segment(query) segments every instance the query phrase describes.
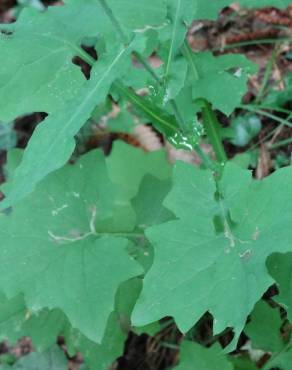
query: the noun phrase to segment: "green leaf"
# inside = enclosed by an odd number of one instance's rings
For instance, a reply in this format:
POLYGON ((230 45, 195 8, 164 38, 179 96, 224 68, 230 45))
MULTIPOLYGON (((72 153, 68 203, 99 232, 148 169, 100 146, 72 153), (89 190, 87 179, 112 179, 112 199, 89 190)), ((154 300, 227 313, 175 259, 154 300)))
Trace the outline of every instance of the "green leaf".
POLYGON ((10 343, 15 343, 22 337, 27 336, 31 337, 35 348, 40 351, 48 350, 56 341, 57 336, 61 334, 67 322, 66 318, 60 311, 56 310, 52 311, 44 310, 34 316, 26 307, 23 297, 20 295, 9 300, 2 295, 1 294, 0 305, 0 318, 1 340, 9 340, 10 343))
POLYGON ((85 361, 91 370, 108 370, 110 365, 119 357, 122 356, 124 349, 124 344, 127 338, 128 333, 130 329, 130 322, 129 317, 141 288, 142 282, 140 279, 133 279, 123 284, 122 284, 117 294, 116 301, 116 310, 111 315, 108 321, 104 337, 101 344, 97 344, 89 340, 79 333, 73 330, 69 335, 74 347, 82 353, 85 361))
POLYGON ((121 24, 126 28, 130 28, 136 30, 140 30, 149 27, 160 26, 165 20, 167 12, 166 4, 166 0, 141 0, 138 2, 134 2, 131 0, 107 0, 108 5, 109 5, 113 12, 118 18, 121 24))
POLYGON ((162 109, 156 106, 145 98, 143 98, 136 94, 130 89, 119 83, 115 85, 116 90, 134 106, 138 113, 149 119, 154 126, 156 128, 168 138, 174 137, 180 134, 179 128, 174 116, 171 115, 162 109))
POLYGON ((122 110, 116 117, 108 119, 107 126, 111 132, 124 132, 129 133, 133 132, 133 128, 135 127, 135 124, 133 116, 128 112, 126 110, 122 110))
POLYGON ((272 298, 277 302, 285 308, 287 312, 289 321, 292 322, 292 292, 291 288, 292 278, 292 253, 282 254, 277 253, 269 257, 268 262, 268 268, 269 272, 276 282, 278 286, 279 290, 279 295, 272 298))
POLYGON ((68 368, 67 360, 64 353, 55 345, 50 351, 43 353, 39 353, 33 352, 21 358, 17 361, 15 365, 11 366, 4 365, 4 367, 0 366, 0 370, 7 370, 11 369, 20 370, 67 370, 68 368))
POLYGON ((231 361, 234 365, 234 369, 237 370, 257 370, 258 368, 257 366, 248 359, 242 358, 231 358, 231 361))
POLYGON ((128 145, 121 143, 115 143, 111 156, 106 158, 106 162, 110 179, 114 183, 119 187, 119 191, 123 197, 127 197, 129 199, 135 197, 138 192, 141 181, 146 174, 154 176, 159 179, 162 180, 168 179, 172 173, 172 166, 167 162, 166 153, 164 150, 153 152, 148 154, 141 150, 134 149, 128 145))
POLYGON ((218 57, 214 57, 211 53, 207 52, 198 53, 192 52, 189 47, 184 46, 183 52, 189 63, 189 74, 188 83, 192 89, 193 100, 202 98, 207 100, 212 104, 214 108, 219 110, 229 116, 241 102, 242 97, 247 90, 247 81, 248 75, 255 73, 257 69, 256 65, 251 62, 241 55, 226 55, 218 57), (218 87, 219 86, 224 86, 224 95, 218 87))
POLYGON ((108 54, 101 57, 91 71, 91 79, 85 84, 77 97, 69 102, 62 108, 50 116, 36 128, 25 152, 21 163, 15 173, 14 180, 11 190, 6 199, 1 204, 2 209, 14 204, 32 191, 38 182, 42 180, 46 175, 62 166, 69 158, 74 149, 75 144, 74 137, 82 126, 89 118, 94 108, 98 103, 102 103, 105 99, 112 82, 123 72, 130 54, 134 45, 113 50, 108 54))
POLYGON ((175 98, 180 91, 184 84, 186 75, 187 67, 185 60, 177 57, 181 47, 185 39, 187 31, 187 27, 190 26, 193 20, 202 19, 215 19, 222 8, 229 3, 227 0, 222 0, 210 3, 207 3, 203 0, 167 0, 168 8, 168 16, 170 23, 162 33, 161 38, 163 42, 166 42, 165 46, 166 50, 163 54, 163 59, 165 63, 164 74, 164 103, 175 98))
POLYGON ((167 55, 165 63, 165 69, 164 76, 166 81, 170 79, 171 72, 174 71, 173 63, 174 59, 178 52, 185 38, 186 33, 187 29, 186 25, 184 24, 184 20, 189 17, 191 9, 191 2, 188 0, 168 0, 169 16, 171 23, 169 34, 170 43, 169 43, 167 55))
POLYGON ((272 358, 265 364, 264 369, 267 370, 278 368, 285 370, 290 368, 292 358, 291 339, 287 341, 287 340, 280 330, 284 324, 280 317, 279 309, 274 309, 262 301, 261 301, 256 305, 251 317, 251 322, 246 327, 245 331, 251 340, 251 345, 253 349, 260 349, 270 353, 272 358))
MULTIPOLYGON (((132 91, 121 84, 115 84, 116 90, 125 98, 132 103, 137 112, 149 120, 157 130, 165 136, 169 142, 179 149, 192 150, 194 145, 198 144, 200 133, 197 122, 194 123, 194 117, 188 125, 188 129, 186 132, 182 132, 174 116, 168 113, 168 111, 159 107, 149 99, 140 97, 132 91)), ((183 115, 189 115, 192 107, 188 106, 188 109, 184 111, 183 115)))
POLYGON ((210 348, 205 348, 198 344, 193 342, 184 341, 181 347, 180 361, 179 365, 174 368, 177 370, 191 370, 195 369, 206 370, 232 370, 233 368, 232 364, 228 361, 227 356, 222 353, 222 350, 219 345, 215 344, 210 348))
POLYGON ((292 352, 291 347, 290 349, 281 353, 273 358, 265 365, 263 369, 266 370, 274 370, 276 367, 276 369, 285 370, 290 370, 292 359, 292 352))
MULTIPOLYGON (((2 82, 0 92, 0 119, 7 122, 22 114, 38 111, 53 113, 65 105, 68 100, 77 96, 80 88, 86 80, 78 67, 71 62, 76 54, 87 61, 89 57, 80 47, 84 37, 90 37, 105 36, 106 40, 110 39, 115 32, 110 20, 98 1, 92 0, 82 1, 72 1, 61 7, 51 7, 46 11, 41 13, 33 9, 25 9, 21 14, 17 22, 11 25, 2 25, 1 28, 13 34, 1 34, 0 43, 1 59, 0 74, 2 82), (78 22, 71 21, 78 16, 78 22)), ((130 30, 146 28, 150 26, 160 25, 166 17, 166 5, 164 0, 144 0, 137 3, 127 0, 120 1, 110 0, 109 4, 118 16, 120 22, 130 30)))
POLYGON ((282 169, 262 181, 254 181, 248 171, 239 168, 230 162, 226 165, 222 178, 217 186, 211 171, 197 170, 188 164, 178 163, 174 172, 173 187, 164 204, 177 216, 177 220, 151 227, 146 231, 146 235, 154 247, 154 263, 144 280, 143 290, 133 313, 133 324, 138 326, 147 324, 167 316, 173 316, 182 332, 187 332, 207 310, 214 315, 214 333, 219 333, 227 327, 233 327, 235 334, 233 345, 244 326, 247 317, 254 305, 273 282, 265 267, 266 258, 273 252, 286 252, 292 249, 291 211, 292 197, 290 189, 292 178, 291 168, 282 169), (221 196, 216 195, 218 185, 221 196), (274 192, 276 188, 281 188, 281 192, 274 192))
POLYGON ((90 369, 107 370, 114 360, 122 355, 127 334, 130 329, 130 314, 141 288, 142 281, 139 279, 133 279, 120 286, 115 299, 115 311, 110 314, 107 325, 101 344, 94 343, 83 335, 77 330, 72 328, 64 315, 58 310, 44 310, 39 313, 35 314, 26 309, 22 296, 15 297, 13 300, 8 300, 2 295, 0 302, 0 319, 1 339, 9 340, 10 343, 16 343, 19 338, 26 336, 31 336, 34 348, 41 352, 49 350, 56 342, 58 335, 64 336, 68 352, 72 356, 81 351, 85 361, 90 367, 90 369))
POLYGON ((101 341, 105 330, 107 318, 113 310, 114 300, 117 289, 122 282, 140 274, 142 270, 134 260, 129 257, 126 251, 128 234, 115 234, 111 232, 97 232, 101 223, 111 219, 114 210, 116 189, 108 177, 103 157, 100 152, 91 152, 73 166, 67 166, 47 178, 36 190, 33 194, 18 204, 10 215, 0 217, 2 249, 2 262, 0 270, 5 276, 1 282, 1 286, 9 298, 23 292, 27 306, 34 312, 46 307, 50 309, 59 308, 67 315, 73 327, 78 329, 93 341, 101 341))
POLYGON ((278 107, 280 106, 281 107, 285 105, 286 103, 291 101, 292 83, 292 73, 290 73, 286 76, 285 81, 285 89, 283 90, 274 90, 270 91, 270 92, 264 101, 264 104, 267 105, 278 107))
POLYGON ((164 180, 160 180, 150 175, 146 175, 141 184, 138 195, 132 200, 132 204, 137 216, 137 226, 143 229, 144 228, 167 221, 173 218, 173 214, 167 209, 162 204, 171 187, 171 183, 168 179, 164 180))
MULTIPOLYGON (((136 31, 149 27, 153 27, 158 26, 165 21, 166 13, 166 0, 141 0, 138 2, 134 2, 131 0, 106 0, 107 4, 113 13, 115 17, 117 17, 121 25, 126 28, 131 30, 136 31)), ((93 0, 88 1, 80 0, 66 0, 65 3, 70 4, 77 4, 81 6, 79 7, 85 6, 87 2, 95 4, 96 8, 100 9, 99 1, 93 0)), ((96 10, 94 15, 95 17, 98 15, 98 11, 96 10)), ((100 27, 101 31, 104 28, 100 27)))
POLYGON ((260 349, 264 350, 268 352, 277 352, 282 350, 284 346, 283 340, 280 334, 280 329, 283 323, 280 317, 279 309, 274 309, 267 304, 267 303, 263 301, 259 301, 256 305, 251 315, 251 322, 247 325, 245 329, 245 333, 250 337, 252 344, 252 348, 256 349, 260 349))
MULTIPOLYGON (((167 209, 163 206, 163 202, 171 187, 170 179, 161 180, 151 175, 146 175, 143 179, 138 193, 132 201, 132 205, 136 215, 136 226, 137 230, 144 231, 146 227, 150 226, 173 219, 174 215, 167 209)), ((131 253, 139 262, 143 266, 145 271, 148 271, 152 264, 153 260, 153 249, 147 240, 142 240, 139 244, 133 245, 131 249, 131 253)), ((159 324, 154 324, 154 330, 156 330, 159 324)), ((152 325, 149 331, 153 330, 152 325)))
POLYGON ((20 115, 36 111, 53 112, 64 106, 66 101, 76 96, 79 89, 84 83, 85 79, 78 67, 72 63, 72 58, 79 53, 79 45, 83 36, 97 35, 98 31, 96 27, 90 30, 84 21, 84 16, 88 10, 87 6, 79 14, 80 23, 71 21, 77 9, 66 7, 50 8, 47 12, 41 13, 32 9, 24 9, 16 23, 10 26, 9 30, 13 34, 0 37, 1 64, 0 69, 1 82, 0 97, 0 116, 3 121, 10 121, 20 115))

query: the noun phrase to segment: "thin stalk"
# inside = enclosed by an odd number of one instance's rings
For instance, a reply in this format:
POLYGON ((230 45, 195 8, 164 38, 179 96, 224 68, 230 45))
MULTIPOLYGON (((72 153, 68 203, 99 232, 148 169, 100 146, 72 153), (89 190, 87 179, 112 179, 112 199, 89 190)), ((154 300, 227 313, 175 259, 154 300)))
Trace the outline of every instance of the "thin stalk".
POLYGON ((159 77, 156 73, 154 69, 150 66, 150 64, 146 62, 144 58, 137 52, 134 52, 133 54, 136 58, 143 66, 145 69, 153 78, 159 85, 161 85, 161 81, 159 77))
POLYGON ((269 82, 270 78, 277 55, 277 47, 275 47, 271 56, 267 64, 262 82, 256 99, 255 102, 257 105, 261 101, 263 97, 267 86, 269 82))
POLYGON ((85 51, 80 47, 77 47, 76 50, 78 57, 79 57, 92 67, 96 62, 96 60, 92 57, 85 51))
POLYGON ((277 142, 273 144, 268 147, 269 150, 278 149, 276 148, 282 147, 288 145, 292 143, 292 138, 287 139, 283 140, 277 142))
POLYGON ((274 129, 266 135, 260 140, 256 143, 252 145, 249 149, 249 150, 253 150, 254 149, 261 144, 267 142, 265 141, 272 137, 273 137, 273 136, 276 132, 278 130, 285 125, 281 124, 279 126, 274 129))
POLYGON ((214 171, 218 170, 217 166, 216 165, 211 159, 208 155, 206 155, 199 145, 195 145, 194 148, 198 156, 201 160, 205 167, 213 170, 214 171))
POLYGON ((265 110, 262 110, 250 105, 240 105, 239 108, 256 113, 265 117, 270 118, 275 121, 285 125, 289 127, 292 127, 292 123, 291 123, 285 119, 283 119, 272 114, 264 111, 265 110))
POLYGON ((175 115, 177 122, 179 125, 182 131, 185 132, 187 131, 187 126, 184 119, 179 110, 175 101, 174 100, 170 100, 170 102, 169 102, 175 115))
POLYGON ((246 41, 230 44, 223 46, 213 48, 210 50, 214 52, 218 51, 222 51, 235 48, 240 48, 240 47, 256 45, 267 44, 276 44, 284 42, 292 43, 292 41, 291 37, 282 37, 284 38, 270 39, 262 39, 251 41, 246 41))
POLYGON ((184 42, 182 48, 182 52, 185 57, 188 61, 195 79, 196 80, 200 79, 199 78, 199 73, 195 63, 194 64, 194 60, 192 57, 192 51, 187 42, 184 42))
MULTIPOLYGON (((114 27, 119 35, 122 42, 127 45, 129 41, 121 26, 108 5, 107 6, 106 0, 99 0, 99 1, 105 12, 108 16, 114 27)), ((160 78, 155 71, 145 59, 144 57, 137 52, 133 52, 133 54, 136 58, 143 66, 157 83, 161 86, 163 86, 163 82, 160 78)), ((179 110, 174 100, 170 100, 170 106, 171 106, 175 116, 178 124, 184 134, 187 130, 187 126, 182 115, 179 110)), ((202 162, 207 168, 214 169, 214 164, 212 160, 206 155, 198 145, 194 145, 194 149, 198 155, 202 162)), ((95 62, 95 60, 85 52, 81 49, 79 54, 86 62, 92 66, 95 62)))
MULTIPOLYGON (((203 98, 203 111, 202 109, 204 125, 207 135, 216 155, 216 157, 219 163, 224 163, 227 161, 227 157, 224 148, 219 130, 220 129, 220 125, 214 112, 210 104, 203 98)), ((195 80, 199 80, 199 73, 194 60, 192 56, 192 51, 189 46, 185 41, 182 47, 182 52, 185 57, 188 61, 193 74, 195 80)))
POLYGON ((107 4, 106 0, 99 0, 100 3, 105 12, 109 18, 120 37, 124 45, 128 45, 129 41, 120 24, 114 15, 111 9, 107 4))
POLYGON ((224 164, 227 160, 227 157, 222 143, 221 136, 219 131, 220 125, 214 112, 211 107, 210 103, 205 100, 203 100, 203 107, 202 111, 203 117, 203 121, 206 132, 214 151, 217 159, 220 164, 224 164))
MULTIPOLYGON (((243 106, 248 106, 252 107, 256 109, 266 110, 277 111, 275 112, 285 113, 289 115, 290 116, 292 116, 292 112, 291 110, 276 106, 262 104, 262 103, 258 105, 251 104, 247 104, 243 106)), ((288 117, 287 119, 289 119, 288 117)))

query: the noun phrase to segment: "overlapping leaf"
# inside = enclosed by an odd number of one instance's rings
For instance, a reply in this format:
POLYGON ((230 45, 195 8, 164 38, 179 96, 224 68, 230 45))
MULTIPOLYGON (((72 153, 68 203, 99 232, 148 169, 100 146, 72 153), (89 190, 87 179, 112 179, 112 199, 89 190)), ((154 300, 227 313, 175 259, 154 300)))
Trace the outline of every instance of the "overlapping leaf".
POLYGON ((282 370, 289 370, 291 363, 292 357, 291 344, 291 340, 287 334, 288 333, 283 334, 280 329, 282 328, 283 322, 280 317, 279 309, 270 307, 267 303, 260 301, 256 306, 251 316, 251 320, 246 327, 245 331, 251 340, 251 345, 253 349, 259 349, 267 352, 271 354, 271 359, 267 362, 263 368, 267 370, 278 368, 282 370))
POLYGON ((222 352, 222 350, 218 344, 216 344, 210 348, 205 348, 198 344, 193 342, 184 341, 181 346, 180 362, 178 366, 175 367, 176 370, 191 370, 195 369, 206 370, 233 370, 233 366, 228 360, 226 356, 222 352))
POLYGON ((25 356, 20 359, 12 366, 4 365, 0 366, 0 370, 10 370, 8 369, 15 370, 40 370, 38 369, 47 370, 66 370, 68 367, 68 362, 64 354, 61 349, 55 346, 48 351, 44 353, 39 353, 33 352, 25 356))
POLYGON ((214 108, 219 110, 227 115, 231 114, 236 107, 241 103, 241 99, 247 90, 247 80, 249 75, 254 74, 257 70, 256 65, 249 61, 244 56, 238 55, 226 55, 219 57, 215 57, 210 53, 193 53, 188 47, 184 47, 184 52, 189 64, 189 77, 186 83, 191 86, 193 99, 197 99, 202 98, 207 100, 212 104, 214 108), (222 92, 218 86, 224 86, 224 95, 222 92))
POLYGON ((283 323, 280 317, 279 309, 274 309, 265 302, 261 301, 256 304, 251 316, 251 320, 245 328, 245 333, 250 337, 251 341, 252 348, 264 350, 264 351, 273 353, 274 352, 280 352, 284 347, 284 342, 280 335, 280 329, 283 323))
MULTIPOLYGON (((45 308, 59 308, 67 315, 73 327, 78 329, 93 341, 100 341, 103 335, 108 317, 113 310, 114 297, 119 286, 122 282, 142 273, 142 269, 127 253, 128 237, 135 241, 136 235, 135 231, 136 217, 130 201, 137 193, 143 177, 148 173, 162 179, 167 179, 171 172, 163 151, 149 154, 119 143, 110 157, 105 160, 101 152, 91 152, 73 166, 67 166, 47 178, 36 190, 33 194, 18 204, 8 216, 2 215, 0 219, 1 227, 2 272, 6 276, 1 282, 1 289, 11 298, 23 292, 29 310, 36 311, 45 308)), ((9 166, 10 172, 20 159, 17 152, 11 156, 9 166)), ((143 229, 139 234, 139 238, 143 238, 143 229)))
MULTIPOLYGON (((53 112, 64 106, 65 102, 76 96, 80 88, 84 82, 84 78, 79 68, 72 63, 73 57, 77 55, 87 60, 86 54, 81 48, 81 44, 84 38, 90 38, 114 34, 113 27, 107 15, 98 1, 89 0, 85 1, 72 1, 66 6, 49 8, 46 12, 41 13, 31 9, 24 10, 15 24, 8 26, 2 26, 3 32, 0 39, 1 62, 0 71, 1 80, 0 99, 0 120, 9 121, 22 114, 38 111, 53 112), (73 19, 79 20, 72 23, 73 19)), ((166 14, 166 7, 163 0, 159 0, 160 4, 148 1, 136 3, 125 1, 109 1, 109 5, 118 16, 120 21, 130 30, 163 23, 166 14)))
MULTIPOLYGON (((0 317, 1 339, 8 340, 12 344, 16 343, 19 338, 29 336, 32 340, 33 345, 38 352, 48 352, 54 345, 58 336, 62 335, 65 339, 67 350, 72 357, 78 352, 81 352, 87 365, 93 370, 107 370, 110 365, 123 353, 124 342, 130 327, 130 322, 129 317, 135 301, 141 288, 141 279, 133 279, 121 285, 116 296, 115 303, 115 310, 109 317, 102 342, 98 344, 88 339, 77 330, 72 328, 64 314, 59 310, 43 310, 36 315, 26 308, 23 298, 19 296, 9 300, 2 296, 0 302, 0 317)), ((44 358, 48 355, 45 353, 44 358)))
POLYGON ((141 268, 127 255, 126 248, 129 242, 121 235, 116 236, 107 232, 97 232, 98 223, 111 218, 115 200, 116 187, 109 180, 101 153, 93 152, 85 157, 75 166, 68 166, 49 178, 29 197, 13 210, 11 215, 1 217, 1 234, 2 272, 6 276, 0 284, 9 298, 23 292, 28 306, 35 312, 45 307, 51 308, 60 308, 68 317, 72 324, 94 341, 101 340, 106 326, 107 319, 113 308, 115 294, 120 283, 141 273, 141 268))
POLYGON ((276 251, 285 252, 292 249, 291 211, 292 197, 291 191, 292 177, 291 167, 281 170, 262 181, 253 181, 249 172, 241 169, 232 164, 228 164, 219 185, 222 200, 216 201, 216 184, 211 172, 193 169, 190 165, 178 163, 174 176, 174 186, 165 204, 177 216, 178 220, 152 227, 145 232, 155 249, 155 257, 153 265, 144 281, 144 287, 133 314, 134 325, 145 325, 166 316, 173 316, 181 330, 186 333, 205 311, 213 313, 215 334, 228 327, 234 327, 235 340, 243 328, 247 317, 254 305, 273 281, 265 266, 267 256, 276 251), (274 192, 276 188, 281 188, 281 192, 274 192))
POLYGON ((292 321, 292 292, 291 288, 292 278, 292 253, 282 254, 277 253, 271 256, 268 260, 268 269, 270 273, 275 280, 278 286, 279 290, 279 295, 274 297, 273 299, 283 306, 287 311, 288 317, 291 323, 292 321))
POLYGON ((77 97, 73 99, 49 117, 37 127, 32 137, 24 154, 23 159, 19 167, 15 173, 14 180, 11 191, 8 195, 7 199, 1 204, 2 208, 7 207, 16 202, 32 191, 37 183, 45 177, 49 173, 61 167, 69 158, 75 147, 75 143, 74 136, 89 118, 94 108, 98 103, 102 103, 105 99, 112 82, 124 72, 127 65, 127 60, 132 50, 132 46, 118 48, 110 52, 100 59, 97 64, 93 67, 91 74, 91 79, 84 84, 82 89, 77 97))
POLYGON ((67 324, 67 319, 60 311, 56 310, 52 311, 44 310, 35 315, 27 309, 22 294, 9 300, 3 295, 1 295, 0 304, 0 318, 1 340, 7 340, 12 344, 16 343, 21 337, 29 336, 32 340, 34 346, 37 350, 42 352, 48 350, 56 341, 57 336, 64 333, 64 330, 67 324))

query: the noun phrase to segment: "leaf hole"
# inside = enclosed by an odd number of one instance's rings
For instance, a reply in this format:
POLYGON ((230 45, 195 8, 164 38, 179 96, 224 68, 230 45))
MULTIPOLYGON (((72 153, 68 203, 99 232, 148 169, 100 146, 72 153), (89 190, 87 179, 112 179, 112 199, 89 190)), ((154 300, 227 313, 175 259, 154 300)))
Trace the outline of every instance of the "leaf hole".
POLYGON ((48 115, 47 113, 43 112, 37 112, 35 113, 21 116, 21 117, 15 119, 14 123, 14 127, 17 133, 17 147, 20 148, 25 148, 33 133, 38 124, 45 120, 45 119, 48 115))
POLYGON ((4 29, 0 29, 0 36, 3 38, 10 38, 13 34, 14 33, 10 30, 4 29))
MULTIPOLYGON (((83 57, 80 55, 78 56, 74 56, 72 59, 72 63, 80 67, 81 70, 86 79, 89 80, 92 67, 85 59, 85 57, 83 57)), ((81 45, 81 49, 84 51, 84 55, 88 54, 88 58, 90 58, 96 61, 98 59, 97 54, 97 53, 94 47, 90 46, 81 45)))

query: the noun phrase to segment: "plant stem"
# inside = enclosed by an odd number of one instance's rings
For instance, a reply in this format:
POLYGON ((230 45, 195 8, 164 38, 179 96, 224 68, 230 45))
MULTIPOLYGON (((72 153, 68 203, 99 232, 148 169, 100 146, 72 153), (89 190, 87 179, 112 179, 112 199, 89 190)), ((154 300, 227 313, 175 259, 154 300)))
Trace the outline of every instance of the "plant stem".
POLYGON ((250 41, 246 41, 230 44, 223 46, 213 48, 210 50, 214 52, 218 51, 222 51, 230 49, 242 47, 247 46, 257 45, 266 44, 276 44, 284 42, 290 43, 292 42, 291 37, 282 37, 284 38, 270 39, 262 39, 250 41))
POLYGON ((128 37, 126 35, 123 30, 118 21, 114 15, 110 7, 107 5, 106 0, 99 0, 100 3, 105 12, 109 18, 120 37, 123 44, 126 45, 129 43, 128 37))
POLYGON ((187 131, 187 126, 184 119, 179 110, 175 101, 174 100, 170 100, 170 102, 169 102, 175 115, 177 122, 179 125, 182 131, 185 132, 187 131))
POLYGON ((203 121, 206 132, 215 153, 217 159, 220 164, 223 164, 227 161, 227 157, 221 140, 221 136, 219 130, 220 130, 220 126, 216 116, 214 112, 211 107, 210 103, 208 102, 204 99, 203 102, 202 115, 203 113, 203 121))
POLYGON ((268 149, 271 150, 284 146, 288 145, 292 143, 292 138, 287 139, 283 140, 282 140, 275 143, 269 146, 268 149))
POLYGON ((92 67, 96 62, 96 60, 92 57, 85 51, 80 47, 79 47, 75 49, 77 50, 76 51, 78 55, 78 57, 79 57, 92 67))
POLYGON ((270 79, 271 73, 272 73, 274 64, 277 57, 278 49, 279 48, 275 47, 269 60, 266 66, 264 76, 258 93, 255 102, 255 104, 259 104, 261 101, 264 95, 265 91, 270 79))
POLYGON ((240 105, 239 108, 256 113, 263 116, 270 118, 275 121, 285 125, 289 127, 292 127, 292 123, 291 123, 285 119, 283 119, 265 111, 256 107, 252 105, 240 105))
POLYGON ((195 145, 194 148, 198 156, 201 160, 205 167, 210 169, 214 171, 217 171, 218 169, 216 165, 211 159, 208 155, 206 155, 199 145, 195 145))
POLYGON ((181 49, 183 54, 188 61, 193 73, 195 80, 198 80, 199 78, 199 73, 193 58, 192 55, 193 52, 192 51, 188 44, 185 41, 181 49))
MULTIPOLYGON (((112 23, 114 27, 119 35, 122 42, 127 45, 129 41, 127 36, 124 32, 118 21, 110 8, 107 4, 106 0, 99 0, 102 7, 112 23)), ((136 58, 143 66, 145 69, 160 86, 163 86, 163 80, 157 75, 155 71, 145 59, 142 55, 135 51, 133 54, 136 58)), ((183 117, 174 99, 169 101, 169 102, 172 109, 176 118, 178 124, 183 133, 187 133, 187 126, 183 117)), ((214 164, 212 160, 203 152, 199 145, 194 145, 193 148, 196 152, 204 165, 208 168, 214 170, 214 164)), ((95 62, 95 60, 80 48, 80 52, 79 54, 86 62, 92 66, 95 62)))
MULTIPOLYGON (((213 110, 212 109, 210 104, 204 99, 202 99, 203 107, 202 111, 205 130, 209 140, 211 144, 216 155, 218 162, 223 164, 227 161, 227 157, 221 140, 220 129, 220 125, 213 110)), ((186 59, 187 59, 193 74, 194 79, 198 80, 200 76, 193 57, 192 56, 192 51, 189 46, 185 41, 182 47, 182 52, 186 59)))
POLYGON ((137 59, 143 66, 147 71, 154 79, 159 85, 161 85, 161 81, 159 77, 151 66, 145 60, 138 52, 134 52, 133 54, 137 59))

